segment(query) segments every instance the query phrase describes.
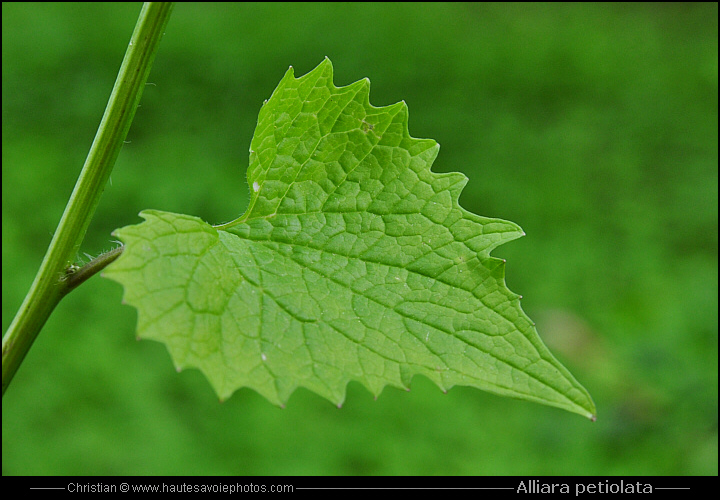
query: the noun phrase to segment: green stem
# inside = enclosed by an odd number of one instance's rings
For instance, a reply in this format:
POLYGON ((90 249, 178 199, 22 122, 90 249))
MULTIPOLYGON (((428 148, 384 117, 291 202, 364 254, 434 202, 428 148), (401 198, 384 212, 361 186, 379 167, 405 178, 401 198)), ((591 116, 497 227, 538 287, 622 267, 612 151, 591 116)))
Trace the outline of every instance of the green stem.
POLYGON ((131 124, 173 5, 169 3, 148 2, 144 4, 123 61, 103 117, 85 163, 36 277, 17 314, 3 338, 2 349, 2 389, 3 395, 42 327, 63 296, 72 289, 71 285, 75 281, 67 279, 65 270, 75 258, 131 124))

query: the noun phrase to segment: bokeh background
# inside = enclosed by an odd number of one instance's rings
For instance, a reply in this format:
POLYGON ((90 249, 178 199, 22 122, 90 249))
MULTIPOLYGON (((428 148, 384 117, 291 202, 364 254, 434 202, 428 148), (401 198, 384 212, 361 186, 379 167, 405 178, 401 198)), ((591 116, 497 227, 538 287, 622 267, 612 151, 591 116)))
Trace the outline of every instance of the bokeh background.
MULTIPOLYGON (((445 394, 423 377, 415 377, 410 393, 389 388, 376 400, 358 383, 351 384, 342 410, 308 391, 298 390, 282 410, 245 388, 221 405, 206 380, 194 369, 177 374, 163 344, 134 340, 135 310, 121 304, 122 288, 97 276, 67 297, 51 316, 2 401, 2 468, 4 474, 245 474, 602 475, 718 475, 718 295, 717 4, 225 4, 195 3, 176 4, 135 120, 82 248, 92 256, 110 248, 113 229, 140 221, 136 213, 147 207, 196 215, 217 224, 242 214, 249 196, 245 178, 249 145, 260 107, 291 64, 300 77, 328 56, 333 61, 337 86, 369 76, 371 103, 378 106, 405 100, 410 108, 410 135, 435 138, 442 146, 434 171, 461 171, 471 179, 459 201, 473 213, 512 220, 523 227, 528 237, 496 248, 493 255, 507 259, 507 281, 550 348, 592 394, 599 410, 597 423, 555 409, 458 387, 445 394)), ((136 3, 29 4, 2 3, 2 324, 5 332, 31 284, 92 141, 141 6, 136 3)))

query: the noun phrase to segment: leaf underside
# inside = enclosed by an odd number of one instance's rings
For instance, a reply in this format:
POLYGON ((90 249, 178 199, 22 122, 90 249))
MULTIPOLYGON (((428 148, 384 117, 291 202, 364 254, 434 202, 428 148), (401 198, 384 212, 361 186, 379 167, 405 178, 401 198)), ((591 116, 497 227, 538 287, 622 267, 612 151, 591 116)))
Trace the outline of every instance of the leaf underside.
POLYGON ((143 223, 119 229, 114 234, 126 244, 123 254, 103 275, 125 285, 124 302, 138 308, 138 336, 166 343, 177 369, 199 367, 223 400, 242 387, 250 387, 282 407, 297 387, 306 387, 340 406, 349 380, 359 381, 377 397, 386 385, 408 389, 413 375, 423 374, 445 391, 455 385, 473 386, 494 393, 547 404, 594 418, 595 407, 588 393, 550 353, 504 281, 504 261, 488 256, 494 247, 523 235, 521 228, 510 222, 473 215, 460 207, 457 200, 468 179, 461 173, 437 174, 429 170, 440 149, 436 141, 409 137, 407 107, 404 102, 378 108, 369 104, 369 81, 365 79, 341 88, 333 86, 331 62, 327 59, 304 77, 295 78, 291 67, 261 110, 251 146, 247 178, 252 198, 244 216, 221 226, 211 226, 196 217, 152 210, 142 211, 143 223))

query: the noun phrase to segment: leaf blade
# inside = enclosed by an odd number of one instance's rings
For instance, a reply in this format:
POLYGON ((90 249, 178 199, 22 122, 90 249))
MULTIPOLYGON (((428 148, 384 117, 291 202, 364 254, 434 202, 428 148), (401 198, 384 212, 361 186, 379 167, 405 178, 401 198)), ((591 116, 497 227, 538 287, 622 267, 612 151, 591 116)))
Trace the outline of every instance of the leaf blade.
POLYGON ((410 137, 406 103, 377 108, 369 105, 369 82, 365 79, 345 87, 334 87, 329 59, 306 75, 296 79, 291 68, 262 108, 251 147, 248 181, 252 196, 246 214, 232 222, 215 228, 194 217, 154 211, 140 213, 147 221, 115 232, 128 248, 104 275, 125 285, 125 300, 139 311, 138 335, 166 342, 178 368, 199 367, 223 400, 240 387, 251 387, 276 404, 284 405, 296 387, 306 387, 340 406, 349 380, 358 380, 377 396, 386 385, 408 388, 413 375, 424 374, 444 390, 456 385, 469 385, 500 394, 556 406, 592 418, 595 410, 589 394, 549 352, 519 305, 519 297, 504 286, 504 262, 489 255, 496 246, 524 235, 515 223, 478 216, 461 208, 457 200, 468 179, 460 173, 437 174, 429 170, 440 148, 433 140, 410 137), (162 291, 151 288, 163 282, 167 285, 162 291))

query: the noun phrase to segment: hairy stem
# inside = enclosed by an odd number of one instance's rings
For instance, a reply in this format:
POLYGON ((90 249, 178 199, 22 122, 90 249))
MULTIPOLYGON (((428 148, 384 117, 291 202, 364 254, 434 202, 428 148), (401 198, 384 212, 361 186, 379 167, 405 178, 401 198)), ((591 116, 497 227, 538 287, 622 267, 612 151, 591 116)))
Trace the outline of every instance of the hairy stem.
POLYGON ((144 4, 129 44, 103 117, 82 170, 36 277, 17 314, 3 338, 2 351, 2 389, 3 395, 42 327, 60 300, 69 291, 68 286, 76 281, 69 280, 65 270, 75 258, 131 124, 173 5, 169 3, 148 2, 144 4))

